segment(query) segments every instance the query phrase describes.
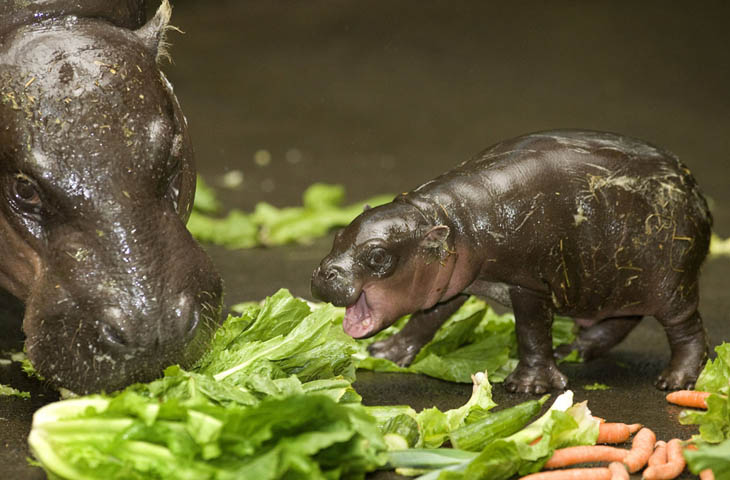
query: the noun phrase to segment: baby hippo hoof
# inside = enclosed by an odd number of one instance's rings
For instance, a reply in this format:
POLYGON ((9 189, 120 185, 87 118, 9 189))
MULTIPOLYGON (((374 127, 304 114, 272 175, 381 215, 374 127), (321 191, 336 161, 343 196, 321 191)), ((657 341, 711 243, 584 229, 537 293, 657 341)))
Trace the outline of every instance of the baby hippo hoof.
POLYGON ((414 359, 419 349, 418 347, 408 344, 396 335, 381 341, 375 342, 367 348, 371 356, 377 358, 383 358, 391 361, 402 367, 406 367, 410 365, 414 359))
POLYGON ((558 370, 556 365, 524 366, 521 362, 512 373, 505 379, 504 384, 507 391, 513 393, 521 393, 542 394, 552 389, 563 390, 567 385, 567 377, 558 370))
POLYGON ((693 390, 698 374, 680 369, 671 370, 669 367, 660 374, 655 383, 656 387, 661 390, 693 390))

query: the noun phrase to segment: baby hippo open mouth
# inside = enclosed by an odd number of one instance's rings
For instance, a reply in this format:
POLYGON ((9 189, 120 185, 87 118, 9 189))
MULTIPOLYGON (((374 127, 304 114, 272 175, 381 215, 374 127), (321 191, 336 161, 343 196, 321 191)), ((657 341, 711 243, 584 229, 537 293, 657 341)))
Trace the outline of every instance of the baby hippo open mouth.
POLYGON ((343 322, 343 329, 349 335, 354 338, 364 338, 372 335, 378 331, 373 328, 374 324, 371 310, 367 302, 366 294, 363 290, 354 305, 347 306, 343 322))

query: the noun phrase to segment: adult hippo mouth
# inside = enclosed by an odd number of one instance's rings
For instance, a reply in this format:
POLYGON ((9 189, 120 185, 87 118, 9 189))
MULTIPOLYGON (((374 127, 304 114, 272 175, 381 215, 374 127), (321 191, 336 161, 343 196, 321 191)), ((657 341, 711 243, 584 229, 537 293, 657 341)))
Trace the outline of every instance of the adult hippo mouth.
POLYGON ((376 333, 379 329, 373 318, 373 312, 367 301, 366 291, 362 291, 354 304, 346 307, 345 315, 343 321, 343 330, 349 335, 354 338, 366 338, 376 333))

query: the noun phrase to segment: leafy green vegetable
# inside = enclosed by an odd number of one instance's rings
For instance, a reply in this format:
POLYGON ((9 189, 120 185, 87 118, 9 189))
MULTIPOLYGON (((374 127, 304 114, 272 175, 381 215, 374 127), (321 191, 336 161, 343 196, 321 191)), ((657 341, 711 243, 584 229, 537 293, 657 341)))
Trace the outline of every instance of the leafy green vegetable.
POLYGON ((382 463, 384 445, 370 418, 359 405, 341 405, 324 395, 291 395, 279 398, 266 398, 251 405, 230 402, 222 404, 195 390, 189 395, 180 397, 174 389, 180 385, 166 380, 183 377, 182 383, 190 388, 188 374, 177 371, 160 381, 168 385, 155 384, 148 392, 128 390, 113 398, 91 397, 54 403, 40 410, 36 415, 29 440, 33 452, 47 470, 61 478, 78 479, 174 478, 179 479, 263 479, 296 478, 306 479, 363 478, 365 472, 382 463))
POLYGON ((29 441, 35 456, 53 476, 74 479, 240 479, 310 478, 315 479, 360 478, 384 462, 386 445, 374 419, 367 412, 349 381, 354 378, 354 341, 341 331, 341 310, 328 305, 313 310, 283 289, 260 305, 247 304, 241 317, 229 317, 212 342, 210 353, 203 358, 193 373, 174 367, 167 368, 164 378, 147 384, 137 384, 110 396, 92 396, 48 405, 36 413, 29 441))
POLYGON ((435 448, 443 444, 448 437, 450 433, 464 425, 470 417, 476 416, 480 417, 496 405, 492 399, 491 386, 486 377, 483 373, 476 373, 474 377, 474 385, 470 399, 463 406, 443 412, 435 407, 422 410, 417 413, 410 406, 382 406, 366 407, 368 412, 377 419, 380 430, 385 434, 398 433, 411 446, 430 448, 435 448), (402 417, 409 417, 415 421, 410 422, 402 417))
POLYGON ((362 210, 364 204, 376 206, 392 201, 393 195, 381 195, 347 206, 343 206, 345 192, 342 186, 316 183, 310 186, 303 194, 303 206, 297 207, 278 208, 264 202, 257 203, 253 213, 247 213, 234 209, 221 219, 208 215, 218 211, 220 207, 211 190, 199 181, 198 185, 200 197, 196 196, 195 207, 187 226, 189 231, 201 242, 223 245, 232 248, 249 248, 260 245, 267 246, 281 245, 291 243, 309 243, 314 239, 325 235, 333 228, 349 224, 362 210))
POLYGON ((681 413, 679 419, 682 424, 699 424, 699 435, 698 442, 718 443, 730 438, 730 401, 727 396, 730 388, 730 343, 723 343, 715 348, 718 357, 713 361, 709 360, 700 375, 696 383, 696 389, 713 393, 706 401, 708 406, 707 411, 686 410, 681 413))
POLYGON ((196 189, 194 203, 194 209, 202 213, 212 214, 217 213, 221 210, 221 203, 216 197, 214 190, 206 183, 199 174, 196 179, 196 189))
POLYGON ((730 343, 724 343, 714 348, 718 358, 714 360, 709 360, 700 374, 696 383, 696 389, 709 392, 726 395, 730 394, 730 343))
POLYGON ((518 432, 507 437, 491 440, 478 454, 451 449, 427 450, 410 449, 405 451, 389 453, 388 465, 395 468, 431 470, 418 478, 424 480, 438 479, 445 480, 457 479, 461 480, 480 479, 500 480, 537 471, 542 467, 555 449, 573 445, 594 444, 598 435, 599 421, 591 415, 585 403, 573 405, 572 392, 568 391, 559 396, 547 412, 537 420, 518 432))
MULTIPOLYGON (((493 383, 502 381, 517 365, 517 347, 514 329, 514 316, 510 312, 499 316, 483 301, 472 296, 460 309, 451 316, 437 332, 433 339, 419 351, 411 365, 407 367, 401 367, 386 359, 369 357, 367 346, 374 342, 388 338, 402 329, 408 318, 402 319, 370 339, 359 342, 361 362, 359 367, 376 371, 421 373, 437 378, 454 382, 469 383, 473 372, 484 371, 489 372, 489 380, 493 383)), ((553 323, 553 342, 554 346, 572 343, 575 338, 573 332, 574 322, 568 318, 556 317, 553 323)))
POLYGON ((707 468, 711 468, 718 479, 730 475, 730 400, 727 396, 730 392, 730 343, 723 343, 715 348, 718 357, 714 360, 708 360, 696 383, 696 390, 714 393, 707 398, 707 411, 687 410, 682 411, 679 418, 682 424, 699 424, 699 434, 694 437, 695 444, 699 447, 697 451, 684 450, 684 453, 692 471, 696 473, 707 468))
POLYGON ((483 374, 475 376, 475 387, 469 401, 459 408, 443 412, 433 408, 417 413, 409 407, 362 407, 360 397, 351 387, 357 362, 355 341, 342 331, 343 310, 327 305, 311 306, 283 289, 260 304, 241 304, 241 316, 230 316, 214 336, 210 349, 191 372, 169 366, 164 377, 151 383, 133 385, 110 396, 89 396, 48 405, 36 413, 29 442, 35 455, 52 478, 89 479, 142 479, 175 478, 187 479, 362 478, 365 473, 385 463, 385 449, 441 445, 451 431, 463 425, 470 415, 481 415, 494 406, 490 385, 483 374))
POLYGON ((709 256, 730 256, 730 238, 723 239, 715 234, 712 234, 709 252, 709 256))
POLYGON ((259 245, 258 234, 259 227, 254 223, 249 214, 234 209, 225 218, 217 218, 209 216, 194 210, 191 214, 186 227, 199 242, 222 245, 234 249, 251 248, 259 245))
POLYGON ((0 384, 0 396, 15 396, 21 398, 30 398, 30 393, 28 392, 20 391, 8 385, 0 384))
POLYGON ((611 387, 605 384, 599 383, 598 382, 588 385, 584 385, 582 389, 590 391, 605 390, 610 390, 611 387))
POLYGON ((703 445, 697 450, 684 449, 683 452, 692 473, 697 474, 701 471, 707 469, 711 469, 716 479, 723 479, 730 478, 730 439, 714 446, 708 445, 703 445))
POLYGON ((480 451, 492 440, 510 435, 520 430, 537 414, 549 395, 547 395, 539 400, 531 400, 497 412, 485 415, 480 419, 452 431, 449 436, 452 444, 455 448, 470 451, 480 451))

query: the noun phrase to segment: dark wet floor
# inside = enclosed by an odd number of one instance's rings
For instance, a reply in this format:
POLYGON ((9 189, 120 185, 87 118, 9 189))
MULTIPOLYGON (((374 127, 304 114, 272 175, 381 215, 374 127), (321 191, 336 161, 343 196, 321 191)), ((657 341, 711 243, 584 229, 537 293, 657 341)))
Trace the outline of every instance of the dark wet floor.
MULTIPOLYGON (((730 157, 730 30, 726 29, 730 9, 722 2, 672 4, 668 2, 250 2, 235 0, 209 2, 176 0, 173 21, 187 34, 172 34, 174 64, 166 68, 189 120, 201 173, 219 188, 226 172, 243 172, 241 187, 221 191, 226 206, 249 209, 260 199, 279 205, 297 204, 304 188, 315 180, 345 184, 352 201, 372 194, 408 190, 497 141, 531 131, 560 127, 577 127, 617 131, 644 138, 674 151, 690 166, 712 202, 717 233, 730 236, 730 193, 727 162, 730 157), (264 149, 271 161, 262 167, 254 159, 264 149)), ((665 337, 657 323, 649 318, 606 358, 586 364, 563 366, 578 399, 588 399, 593 412, 608 419, 643 423, 655 429, 659 438, 688 437, 694 429, 677 425, 678 408, 667 405, 651 383, 669 357, 665 337), (589 392, 581 387, 598 381, 612 387, 609 391, 589 392)), ((331 237, 310 246, 238 251, 209 248, 226 281, 228 303, 262 298, 283 286, 307 297, 310 271, 329 249, 331 237)), ((0 366, 0 381, 34 393, 31 400, 0 398, 0 466, 7 479, 45 478, 40 471, 26 466, 26 437, 34 409, 55 397, 13 366, 0 366)), ((470 387, 415 376, 362 373, 356 386, 368 404, 408 403, 416 407, 454 407, 466 401, 470 387)), ((712 344, 730 339, 730 296, 726 291, 730 259, 708 260, 701 282, 701 308, 712 344)), ((0 350, 21 349, 22 336, 11 314, 1 314, 0 350)), ((525 399, 494 388, 498 403, 508 405, 525 399)))

